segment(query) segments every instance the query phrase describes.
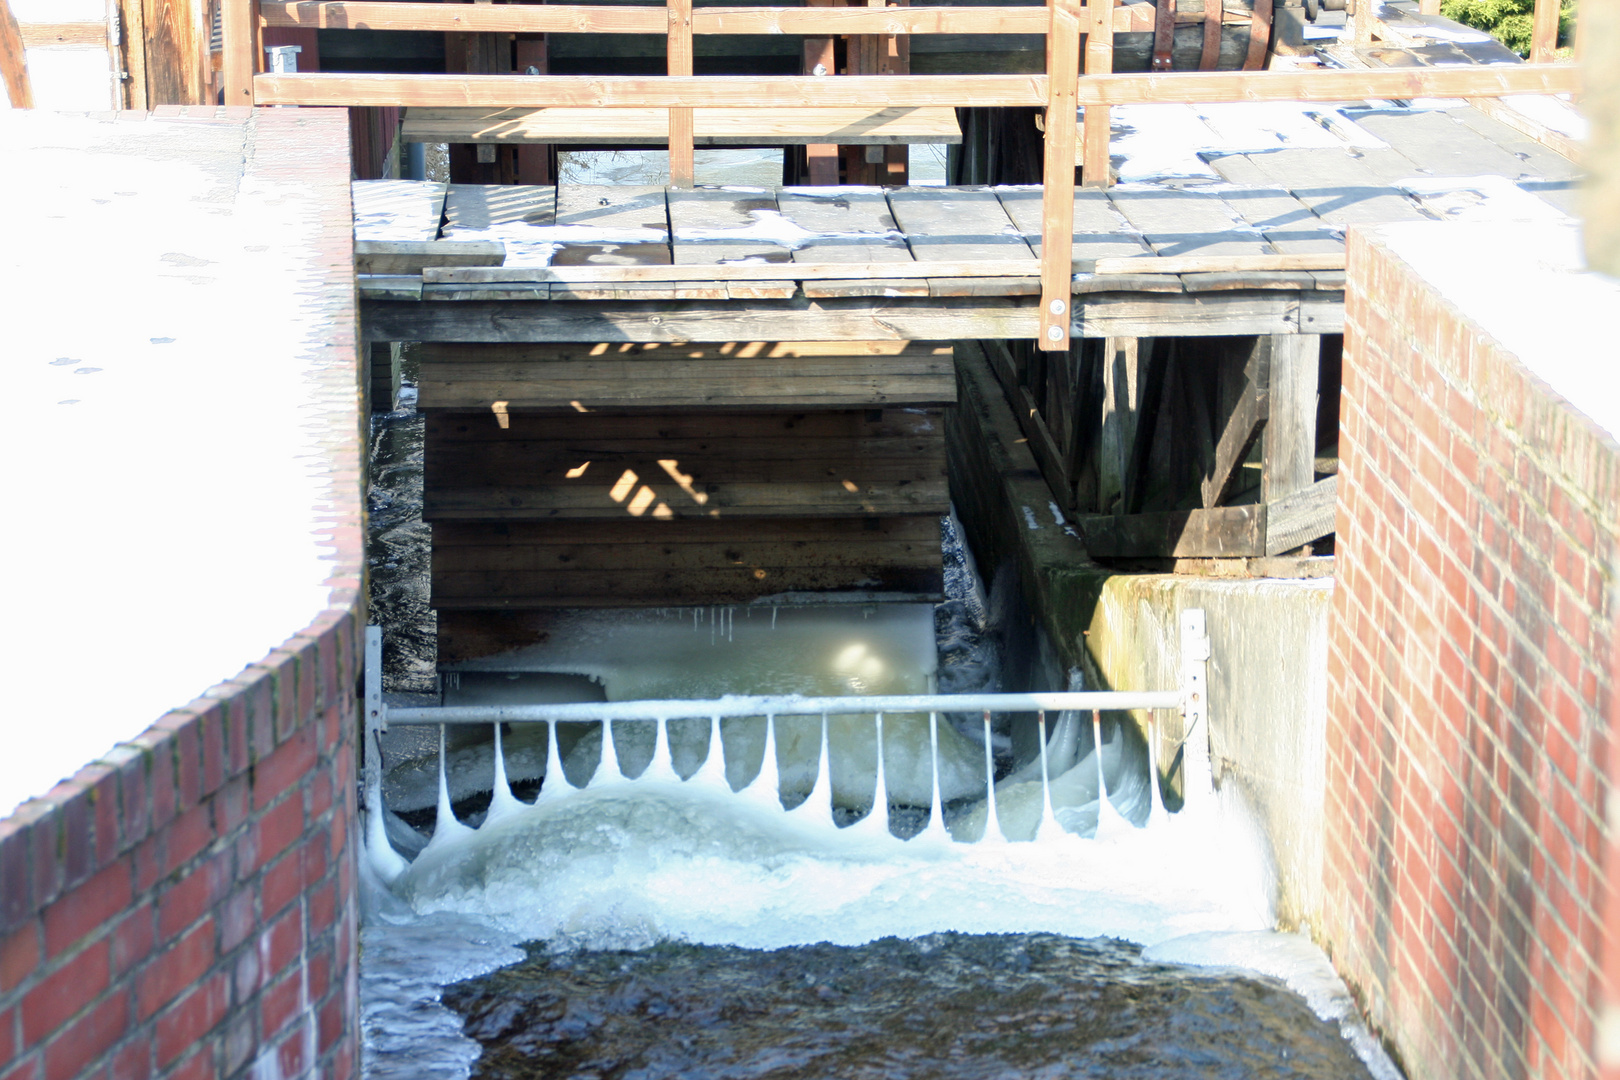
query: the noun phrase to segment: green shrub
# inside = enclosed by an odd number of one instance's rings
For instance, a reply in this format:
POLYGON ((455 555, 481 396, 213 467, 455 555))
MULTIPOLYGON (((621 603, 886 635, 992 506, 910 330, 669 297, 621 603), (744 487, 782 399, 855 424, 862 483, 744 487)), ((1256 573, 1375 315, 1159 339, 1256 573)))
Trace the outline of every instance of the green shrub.
MULTIPOLYGON (((1442 0, 1441 13, 1446 17, 1466 25, 1489 33, 1521 56, 1527 56, 1531 48, 1534 0, 1442 0)), ((1559 47, 1568 46, 1572 34, 1576 7, 1574 0, 1564 0, 1560 8, 1558 41, 1559 47)))

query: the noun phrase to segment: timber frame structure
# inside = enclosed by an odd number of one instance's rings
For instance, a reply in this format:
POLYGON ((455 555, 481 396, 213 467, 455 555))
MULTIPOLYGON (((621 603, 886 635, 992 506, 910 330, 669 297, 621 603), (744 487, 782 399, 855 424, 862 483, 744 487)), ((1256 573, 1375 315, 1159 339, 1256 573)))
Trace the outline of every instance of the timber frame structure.
MULTIPOLYGON (((1468 97, 1565 93, 1579 90, 1574 67, 1548 64, 1368 71, 1111 74, 1115 4, 1049 0, 1045 7, 923 8, 693 8, 690 0, 668 0, 663 7, 631 6, 432 4, 311 0, 224 0, 225 94, 226 104, 345 106, 667 108, 672 183, 690 187, 693 177, 692 109, 975 106, 1034 106, 1046 109, 1040 298, 1032 334, 1041 350, 1067 350, 1073 330, 1072 241, 1076 160, 1087 185, 1108 185, 1108 107, 1115 104, 1263 101, 1341 101, 1361 98, 1468 97), (667 33, 669 76, 259 74, 260 35, 267 26, 453 30, 486 33, 667 33), (692 76, 693 35, 722 34, 812 34, 1043 33, 1046 40, 1046 75, 907 76, 692 76), (1079 108, 1091 118, 1082 131, 1079 108)), ((741 267, 720 267, 718 280, 746 279, 741 267)), ((984 276, 987 268, 963 269, 958 276, 984 276)), ((704 268, 705 280, 717 280, 716 268, 704 268)))

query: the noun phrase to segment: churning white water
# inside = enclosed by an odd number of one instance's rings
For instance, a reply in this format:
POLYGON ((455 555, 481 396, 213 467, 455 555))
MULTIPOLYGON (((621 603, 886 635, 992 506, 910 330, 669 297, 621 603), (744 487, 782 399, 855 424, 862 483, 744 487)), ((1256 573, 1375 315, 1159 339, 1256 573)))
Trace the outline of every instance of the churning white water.
MULTIPOLYGON (((1090 714, 1054 717, 1030 761, 995 781, 997 739, 983 718, 851 715, 734 723, 622 721, 559 741, 564 724, 514 725, 497 741, 419 755, 390 777, 394 795, 439 809, 431 838, 408 865, 385 838, 382 787, 370 790, 367 881, 372 894, 362 966, 368 1077, 465 1075, 479 1048, 459 1035, 459 1019, 437 1005, 438 987, 519 959, 516 943, 539 940, 558 948, 639 948, 665 940, 766 949, 818 942, 852 945, 944 931, 1118 937, 1151 947, 1153 959, 1257 968, 1291 982, 1324 1018, 1340 1022, 1369 1065, 1378 1057, 1324 956, 1304 939, 1272 933, 1271 880, 1263 843, 1234 793, 1191 793, 1181 813, 1166 813, 1140 737, 1126 725, 1103 727, 1090 714), (457 790, 491 790, 488 810, 462 823, 451 808, 457 790), (507 779, 514 758, 542 781, 532 804, 514 798, 507 779)), ((527 657, 508 658, 504 666, 587 675, 609 700, 767 692, 927 692, 934 682, 932 635, 920 633, 919 615, 851 606, 842 612, 717 614, 641 615, 604 613, 581 617, 527 657)), ((417 737, 440 745, 441 730, 427 727, 417 737)), ((411 830, 393 818, 396 839, 411 830)))

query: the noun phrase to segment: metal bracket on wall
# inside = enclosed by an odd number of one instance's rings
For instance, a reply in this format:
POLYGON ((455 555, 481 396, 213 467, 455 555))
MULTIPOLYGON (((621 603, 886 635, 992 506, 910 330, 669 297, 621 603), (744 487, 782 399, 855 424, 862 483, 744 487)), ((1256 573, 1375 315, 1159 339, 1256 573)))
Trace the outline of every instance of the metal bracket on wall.
POLYGON ((1201 609, 1187 609, 1180 614, 1183 709, 1183 791, 1187 806, 1210 801, 1214 790, 1210 754, 1207 670, 1212 648, 1206 632, 1205 612, 1201 609))

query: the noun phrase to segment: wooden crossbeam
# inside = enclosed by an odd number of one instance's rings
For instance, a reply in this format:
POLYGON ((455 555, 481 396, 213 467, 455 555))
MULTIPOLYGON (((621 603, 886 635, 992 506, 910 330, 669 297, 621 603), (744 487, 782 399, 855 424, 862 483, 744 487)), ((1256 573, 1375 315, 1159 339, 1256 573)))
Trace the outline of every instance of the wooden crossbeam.
POLYGON ((536 267, 427 267, 423 277, 427 284, 461 284, 511 282, 615 283, 641 281, 791 281, 887 278, 1028 277, 1038 273, 1038 263, 1032 259, 983 261, 942 261, 851 263, 748 263, 668 265, 592 265, 536 267))
MULTIPOLYGON (((745 108, 956 106, 960 107, 1045 106, 1051 94, 1046 75, 852 76, 833 79, 804 76, 699 76, 685 77, 400 75, 396 74, 298 73, 258 75, 254 80, 255 102, 262 105, 371 106, 745 108)), ((1338 101, 1579 93, 1580 71, 1571 64, 1518 65, 1298 72, 1205 72, 1098 75, 1079 80, 1075 99, 1079 105, 1221 103, 1251 101, 1338 101)))
POLYGON ((1266 272, 1344 270, 1346 265, 1344 251, 1328 253, 1262 255, 1162 256, 1119 257, 1097 259, 1092 273, 1099 275, 1156 273, 1167 274, 1266 272))
MULTIPOLYGON (((668 21, 657 6, 529 5, 498 5, 467 3, 367 2, 299 2, 292 0, 268 0, 260 6, 264 26, 345 29, 536 33, 663 34, 668 21)), ((778 35, 963 34, 1045 34, 1050 23, 1046 9, 1038 7, 846 8, 725 7, 696 9, 691 26, 694 34, 778 35)))

